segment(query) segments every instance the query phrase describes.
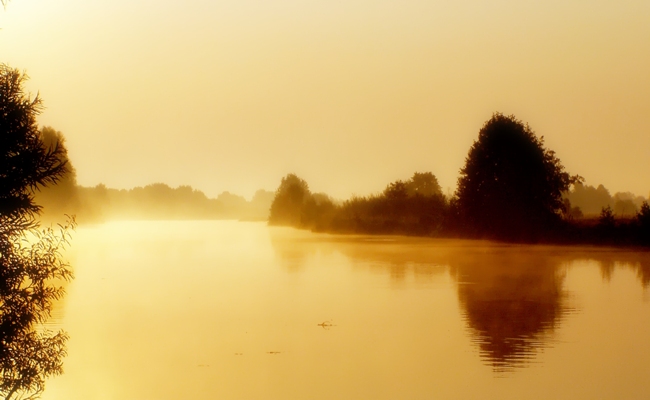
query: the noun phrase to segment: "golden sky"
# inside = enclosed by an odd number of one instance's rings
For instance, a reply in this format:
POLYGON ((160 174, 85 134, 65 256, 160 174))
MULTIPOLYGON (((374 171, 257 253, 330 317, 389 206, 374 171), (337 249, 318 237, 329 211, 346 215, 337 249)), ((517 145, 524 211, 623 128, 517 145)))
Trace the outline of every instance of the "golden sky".
POLYGON ((389 181, 409 178, 414 171, 432 171, 445 191, 455 189, 458 172, 481 126, 495 111, 515 115, 533 128, 557 154, 570 173, 584 175, 587 184, 603 184, 612 192, 629 191, 648 197, 650 187, 650 0, 479 1, 385 0, 186 0, 181 2, 162 0, 12 0, 0 14, 0 61, 29 73, 29 91, 41 94, 47 108, 39 122, 63 132, 81 185, 127 188, 163 181, 173 186, 189 184, 213 197, 226 190, 249 197, 259 188, 274 190, 283 176, 292 171, 308 181, 311 189, 342 198, 381 191, 389 181))

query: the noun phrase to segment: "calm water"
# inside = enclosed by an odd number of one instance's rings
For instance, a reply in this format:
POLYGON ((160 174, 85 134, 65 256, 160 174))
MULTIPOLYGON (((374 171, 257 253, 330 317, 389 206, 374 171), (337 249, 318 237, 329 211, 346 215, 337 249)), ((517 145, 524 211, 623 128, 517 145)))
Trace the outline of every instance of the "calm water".
POLYGON ((121 222, 77 229, 69 256, 77 278, 67 286, 68 295, 56 311, 53 327, 64 327, 70 335, 64 375, 49 381, 43 399, 449 399, 649 399, 650 391, 650 253, 590 248, 502 245, 486 242, 367 236, 334 236, 280 228, 269 228, 261 223, 199 221, 195 222, 121 222))

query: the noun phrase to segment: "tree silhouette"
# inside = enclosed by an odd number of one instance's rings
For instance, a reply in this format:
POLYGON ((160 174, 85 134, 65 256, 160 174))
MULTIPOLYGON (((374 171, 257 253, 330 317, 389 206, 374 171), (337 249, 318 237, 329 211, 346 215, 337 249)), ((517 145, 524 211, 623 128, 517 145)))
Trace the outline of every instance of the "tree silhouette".
POLYGON ((648 203, 644 201, 636 217, 639 228, 640 239, 644 245, 650 245, 650 207, 648 203))
POLYGON ((415 172, 411 179, 406 183, 409 195, 412 196, 418 195, 425 196, 431 196, 443 194, 438 181, 434 174, 430 172, 418 173, 420 172, 415 172))
POLYGON ((63 332, 53 333, 45 331, 38 326, 47 320, 54 300, 63 295, 62 287, 54 285, 55 281, 71 279, 72 275, 68 265, 62 261, 60 251, 67 244, 69 226, 63 226, 58 234, 51 229, 38 230, 39 225, 35 218, 41 208, 34 203, 34 191, 43 186, 56 183, 67 171, 65 149, 57 142, 48 147, 44 144, 35 119, 41 108, 41 100, 37 97, 32 99, 23 92, 22 85, 27 76, 5 65, 0 66, 0 393, 5 399, 24 398, 35 398, 44 388, 45 377, 61 373, 67 335, 63 332))
POLYGON ((466 164, 461 170, 456 194, 460 215, 468 232, 477 235, 513 240, 533 240, 558 219, 563 206, 562 193, 567 190, 574 179, 566 172, 553 151, 544 148, 543 138, 538 138, 527 124, 525 125, 514 117, 496 113, 483 126, 466 159, 466 164))
POLYGON ((67 157, 67 151, 65 147, 65 139, 62 133, 50 127, 43 127, 40 131, 42 139, 43 145, 47 148, 61 147, 60 156, 62 157, 61 162, 66 164, 66 171, 59 179, 56 185, 51 185, 41 189, 35 193, 35 202, 43 207, 42 219, 59 221, 64 214, 77 214, 80 207, 79 191, 76 179, 76 172, 67 157))
POLYGON ((409 195, 407 183, 400 180, 398 180, 387 185, 386 189, 384 190, 383 194, 385 198, 392 201, 396 201, 405 200, 409 195))
POLYGON ((565 194, 570 201, 571 205, 575 207, 579 207, 584 214, 591 215, 598 215, 603 207, 613 204, 613 200, 608 190, 601 184, 596 187, 577 182, 573 185, 572 190, 565 194))
POLYGON ((306 202, 310 199, 311 195, 307 182, 294 174, 289 174, 283 178, 280 185, 277 190, 270 209, 269 224, 278 225, 301 226, 303 213, 306 202))

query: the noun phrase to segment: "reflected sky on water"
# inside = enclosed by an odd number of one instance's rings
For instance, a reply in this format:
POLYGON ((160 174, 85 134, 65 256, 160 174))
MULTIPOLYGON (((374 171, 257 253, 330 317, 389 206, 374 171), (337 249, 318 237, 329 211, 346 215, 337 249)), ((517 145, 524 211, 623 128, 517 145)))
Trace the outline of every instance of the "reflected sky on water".
POLYGON ((71 335, 64 376, 50 380, 43 398, 127 399, 218 398, 232 399, 351 398, 369 399, 420 398, 548 398, 646 398, 650 393, 646 377, 650 375, 650 301, 648 290, 650 257, 647 252, 579 247, 502 245, 488 242, 397 237, 328 235, 233 221, 126 222, 79 228, 74 239, 74 249, 69 255, 77 276, 56 312, 55 326, 63 326, 71 335))
POLYGON ((272 242, 283 261, 293 265, 292 270, 297 270, 310 253, 339 251, 349 257, 353 263, 373 269, 384 270, 395 284, 405 281, 410 273, 415 280, 425 280, 436 274, 449 273, 455 280, 461 310, 473 343, 479 347, 481 358, 497 372, 505 372, 535 362, 535 357, 544 347, 553 345, 554 339, 553 333, 570 314, 579 312, 564 284, 568 268, 575 264, 597 264, 604 282, 610 282, 616 267, 634 271, 642 287, 647 289, 650 281, 650 252, 620 249, 566 246, 542 246, 513 245, 483 241, 449 240, 395 237, 339 236, 325 235, 283 236, 285 232, 273 232, 272 242))

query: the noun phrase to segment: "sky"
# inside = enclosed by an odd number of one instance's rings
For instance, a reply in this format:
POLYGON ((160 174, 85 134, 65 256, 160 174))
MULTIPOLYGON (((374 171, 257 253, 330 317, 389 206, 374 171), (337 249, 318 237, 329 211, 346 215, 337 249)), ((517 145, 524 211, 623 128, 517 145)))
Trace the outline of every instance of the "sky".
POLYGON ((415 172, 432 171, 438 178, 444 192, 453 192, 467 153, 483 124, 497 111, 525 121, 553 149, 569 173, 582 175, 590 185, 602 184, 612 192, 627 191, 650 197, 650 2, 646 0, 445 1, 423 0, 186 0, 182 2, 163 0, 11 0, 0 14, 0 61, 29 74, 28 91, 41 96, 46 108, 38 123, 62 131, 80 185, 129 188, 161 181, 172 186, 190 185, 213 197, 226 190, 250 198, 257 189, 275 190, 284 174, 295 173, 307 181, 314 192, 325 192, 339 199, 381 192, 389 182, 410 177, 415 172))

